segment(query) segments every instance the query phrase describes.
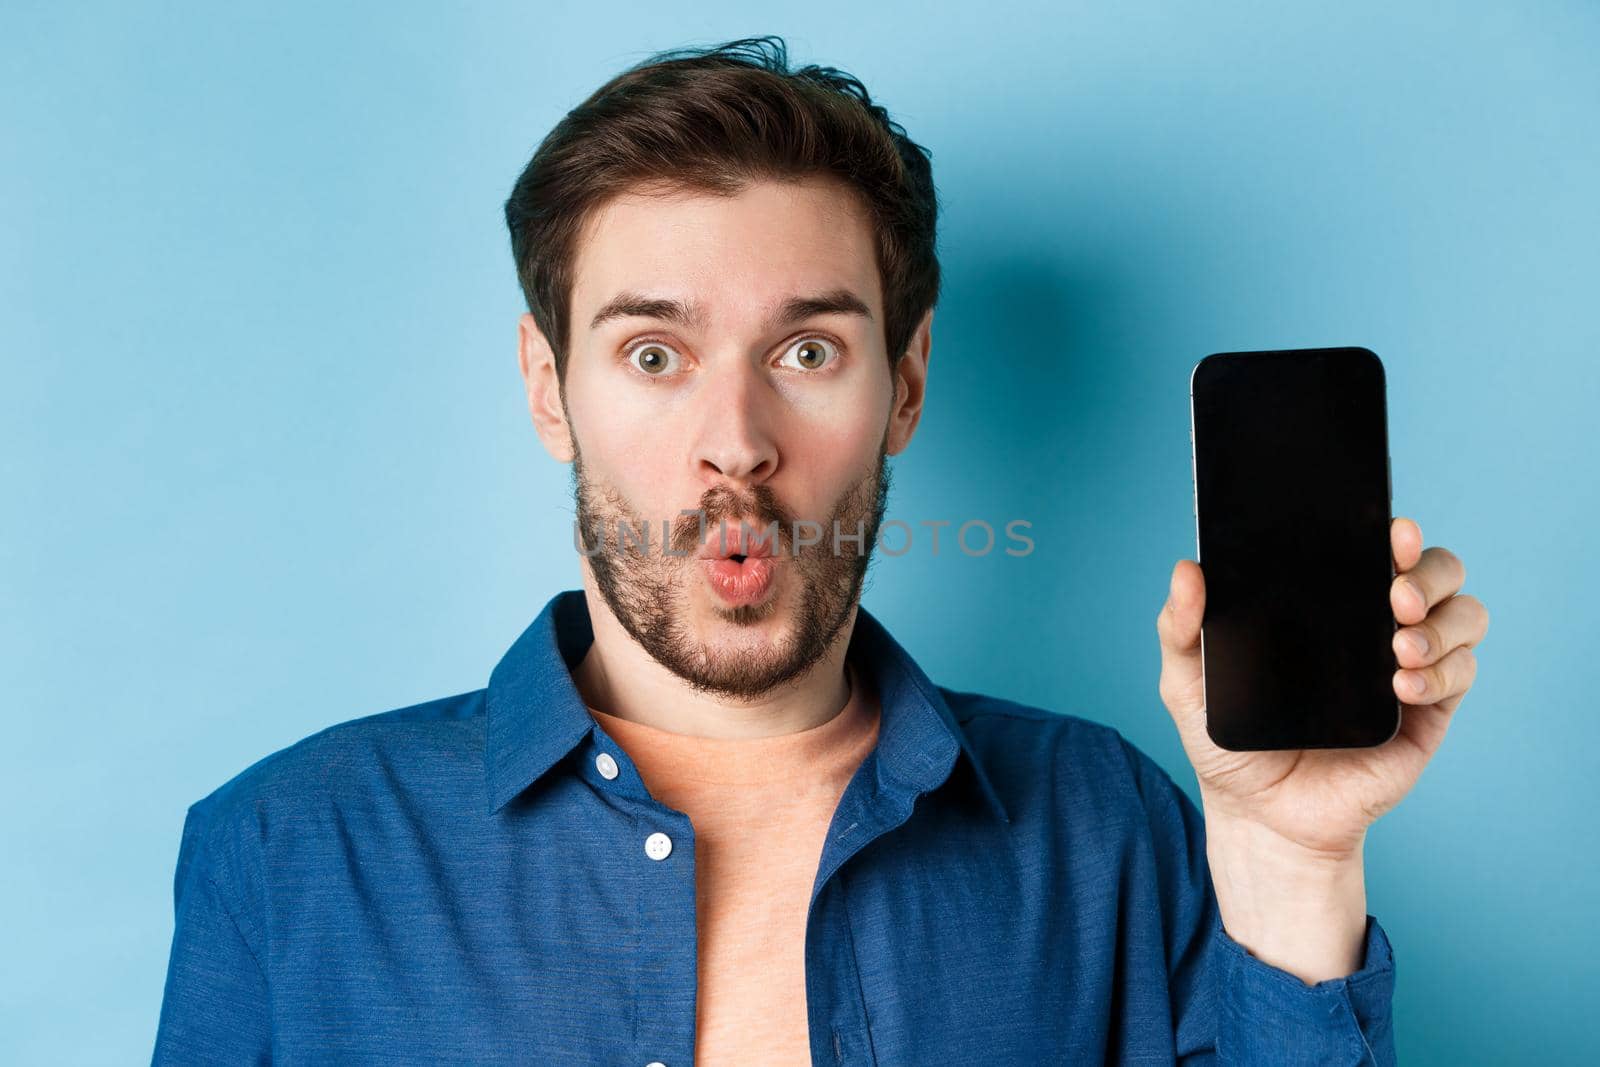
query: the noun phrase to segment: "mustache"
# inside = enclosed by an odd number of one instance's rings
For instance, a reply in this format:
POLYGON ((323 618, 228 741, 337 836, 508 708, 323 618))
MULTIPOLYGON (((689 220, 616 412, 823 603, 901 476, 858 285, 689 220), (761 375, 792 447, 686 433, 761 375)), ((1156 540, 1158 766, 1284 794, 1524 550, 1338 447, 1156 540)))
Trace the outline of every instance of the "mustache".
POLYGON ((775 552, 789 549, 795 524, 793 514, 766 485, 757 485, 746 495, 726 486, 714 486, 703 494, 697 512, 681 513, 672 523, 671 544, 674 551, 686 553, 698 550, 707 534, 726 524, 730 532, 737 532, 740 522, 752 527, 754 533, 763 534, 771 528, 776 536, 775 552))

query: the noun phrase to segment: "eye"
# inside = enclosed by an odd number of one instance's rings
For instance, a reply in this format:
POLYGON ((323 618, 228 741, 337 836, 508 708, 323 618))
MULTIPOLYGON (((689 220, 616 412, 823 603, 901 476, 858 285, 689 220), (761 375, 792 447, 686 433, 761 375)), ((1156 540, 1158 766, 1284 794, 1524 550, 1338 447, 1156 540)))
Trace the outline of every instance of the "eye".
POLYGON ((654 377, 663 377, 677 368, 678 356, 674 350, 661 342, 647 341, 632 349, 627 355, 627 359, 643 374, 654 377))
POLYGON ((838 347, 832 342, 822 337, 810 337, 801 340, 789 348, 784 357, 785 365, 794 366, 807 371, 818 371, 838 358, 838 347), (795 362, 787 363, 788 358, 792 353, 795 357, 795 362))

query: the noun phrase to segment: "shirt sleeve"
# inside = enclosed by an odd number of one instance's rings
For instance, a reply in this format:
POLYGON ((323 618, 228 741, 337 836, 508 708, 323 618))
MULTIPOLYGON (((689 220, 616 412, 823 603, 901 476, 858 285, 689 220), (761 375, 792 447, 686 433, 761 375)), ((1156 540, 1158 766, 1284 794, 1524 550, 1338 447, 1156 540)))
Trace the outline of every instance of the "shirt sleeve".
POLYGON ((1342 1065, 1353 1067, 1393 1067, 1396 1063, 1392 1018, 1395 967, 1388 938, 1376 919, 1368 914, 1363 959, 1356 973, 1311 984, 1250 954, 1222 926, 1206 857, 1204 817, 1195 804, 1152 759, 1124 740, 1143 797, 1155 847, 1167 941, 1176 1059, 1184 1067, 1228 1067, 1342 1065))
POLYGON ((256 950, 244 931, 253 930, 219 882, 222 876, 206 838, 204 821, 197 807, 191 807, 186 817, 174 881, 175 926, 152 1063, 156 1065, 213 1063, 268 1064, 271 1060, 267 982, 256 950))

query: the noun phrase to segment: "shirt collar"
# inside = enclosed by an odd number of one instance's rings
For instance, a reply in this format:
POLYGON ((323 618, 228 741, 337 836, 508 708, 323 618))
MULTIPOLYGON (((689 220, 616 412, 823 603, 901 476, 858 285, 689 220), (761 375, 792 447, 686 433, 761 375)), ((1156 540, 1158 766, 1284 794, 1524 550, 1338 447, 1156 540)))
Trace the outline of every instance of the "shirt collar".
MULTIPOLYGON (((585 591, 569 590, 555 594, 494 668, 487 689, 485 765, 488 811, 494 814, 572 751, 595 725, 570 675, 594 640, 585 591)), ((989 810, 1004 823, 1010 820, 976 753, 935 685, 871 613, 859 605, 848 653, 860 672, 872 680, 880 697, 881 713, 877 751, 881 787, 911 796, 934 789, 948 779, 961 752, 967 756, 980 794, 989 810)))

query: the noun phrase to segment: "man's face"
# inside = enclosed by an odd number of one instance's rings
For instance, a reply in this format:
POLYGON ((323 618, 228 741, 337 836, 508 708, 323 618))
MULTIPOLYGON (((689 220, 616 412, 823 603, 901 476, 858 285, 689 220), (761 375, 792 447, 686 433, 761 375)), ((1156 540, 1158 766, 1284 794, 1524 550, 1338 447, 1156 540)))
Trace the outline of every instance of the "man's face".
POLYGON ((910 430, 891 416, 898 394, 885 349, 882 297, 870 223, 848 188, 826 178, 796 183, 756 182, 731 199, 680 190, 665 196, 633 193, 609 202, 590 219, 576 264, 564 408, 572 453, 578 520, 590 550, 585 563, 610 611, 654 659, 699 690, 753 699, 799 675, 826 653, 852 615, 887 500, 887 452, 902 449, 910 430), (741 530, 759 536, 772 529, 772 559, 714 562, 703 558, 741 530), (618 525, 650 532, 647 550, 622 542, 618 525))

